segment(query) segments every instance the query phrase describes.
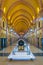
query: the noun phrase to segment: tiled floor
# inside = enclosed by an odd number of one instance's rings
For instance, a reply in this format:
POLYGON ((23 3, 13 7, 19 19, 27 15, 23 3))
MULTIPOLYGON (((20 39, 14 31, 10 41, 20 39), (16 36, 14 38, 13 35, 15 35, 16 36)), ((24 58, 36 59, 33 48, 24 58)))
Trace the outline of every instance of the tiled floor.
MULTIPOLYGON (((7 56, 0 56, 0 65, 43 65, 43 56, 36 56, 36 60, 32 61, 9 61, 7 58, 7 56)), ((0 51, 0 53, 10 53, 14 47, 15 46, 10 46, 6 48, 2 51, 0 51)), ((43 53, 43 51, 33 46, 30 46, 31 51, 34 53, 43 53)))

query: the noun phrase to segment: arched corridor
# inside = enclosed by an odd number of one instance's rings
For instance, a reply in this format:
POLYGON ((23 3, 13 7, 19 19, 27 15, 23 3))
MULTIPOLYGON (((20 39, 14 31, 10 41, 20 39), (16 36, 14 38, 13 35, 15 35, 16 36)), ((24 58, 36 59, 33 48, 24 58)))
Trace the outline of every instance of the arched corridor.
MULTIPOLYGON (((0 64, 3 65, 15 65, 13 64, 18 65, 43 65, 43 0, 0 0, 0 64), (26 60, 22 61, 24 60, 19 61, 21 60, 17 61, 13 60, 15 61, 9 61, 8 57, 14 48, 16 48, 17 45, 18 51, 16 52, 21 52, 19 51, 25 52, 24 50, 25 50, 26 46, 28 47, 29 45, 29 49, 26 49, 29 50, 30 49, 32 53, 35 57, 35 60, 33 61, 29 60, 31 61, 27 60, 29 61, 26 60), (26 42, 26 45, 25 44, 26 42)), ((21 56, 22 58, 22 53, 21 56)), ((27 52, 26 50, 26 54, 27 52)))

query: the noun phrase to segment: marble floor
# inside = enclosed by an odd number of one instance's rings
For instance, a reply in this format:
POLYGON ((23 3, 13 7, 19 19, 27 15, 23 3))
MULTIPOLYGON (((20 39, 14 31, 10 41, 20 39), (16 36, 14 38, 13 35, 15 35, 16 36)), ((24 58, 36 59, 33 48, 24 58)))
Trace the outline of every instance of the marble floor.
POLYGON ((5 57, 4 52, 5 54, 9 54, 13 49, 15 47, 15 45, 9 46, 7 48, 4 48, 3 50, 0 50, 0 54, 3 53, 3 56, 0 55, 0 65, 43 65, 43 51, 31 45, 30 45, 30 49, 31 49, 32 53, 35 53, 35 54, 40 54, 40 55, 35 55, 36 58, 36 60, 33 61, 31 60, 31 61, 10 61, 10 60, 8 60, 7 56, 8 57, 7 55, 5 57), (41 55, 42 54, 42 55, 41 55))

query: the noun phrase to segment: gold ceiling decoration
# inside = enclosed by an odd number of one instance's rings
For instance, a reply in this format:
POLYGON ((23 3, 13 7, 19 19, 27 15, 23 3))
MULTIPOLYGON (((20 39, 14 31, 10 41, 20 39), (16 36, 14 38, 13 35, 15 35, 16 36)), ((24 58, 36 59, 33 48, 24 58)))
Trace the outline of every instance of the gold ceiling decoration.
MULTIPOLYGON (((9 26, 10 28, 11 26, 13 30, 14 29, 17 33, 21 35, 21 34, 25 34, 29 29, 29 27, 30 29, 32 25, 33 27, 34 23, 33 20, 36 19, 40 11, 43 7, 43 0, 0 0, 0 13, 2 11, 4 13, 9 26)), ((1 14, 2 16, 4 15, 2 14, 1 14)))

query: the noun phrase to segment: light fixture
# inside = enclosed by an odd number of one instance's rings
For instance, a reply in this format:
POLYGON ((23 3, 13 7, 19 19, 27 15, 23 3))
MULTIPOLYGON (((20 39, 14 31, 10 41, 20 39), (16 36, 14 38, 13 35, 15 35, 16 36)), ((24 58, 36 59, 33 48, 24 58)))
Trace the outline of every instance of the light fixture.
POLYGON ((25 33, 23 32, 18 33, 21 35, 22 35, 25 33))
POLYGON ((35 16, 33 16, 33 21, 35 18, 35 16))
POLYGON ((10 16, 8 16, 8 20, 10 20, 10 16))
POLYGON ((14 29, 10 29, 10 32, 14 31, 12 30, 14 29))
POLYGON ((11 22, 12 24, 12 19, 11 22))
POLYGON ((16 34, 15 32, 14 34, 16 34))
POLYGON ((32 32, 34 30, 31 29, 30 31, 32 32))
POLYGON ((32 19, 31 22, 32 24, 32 19))
POLYGON ((39 7, 37 7, 37 13, 39 13, 39 7))
POLYGON ((4 14, 6 11, 6 7, 4 7, 4 14))

